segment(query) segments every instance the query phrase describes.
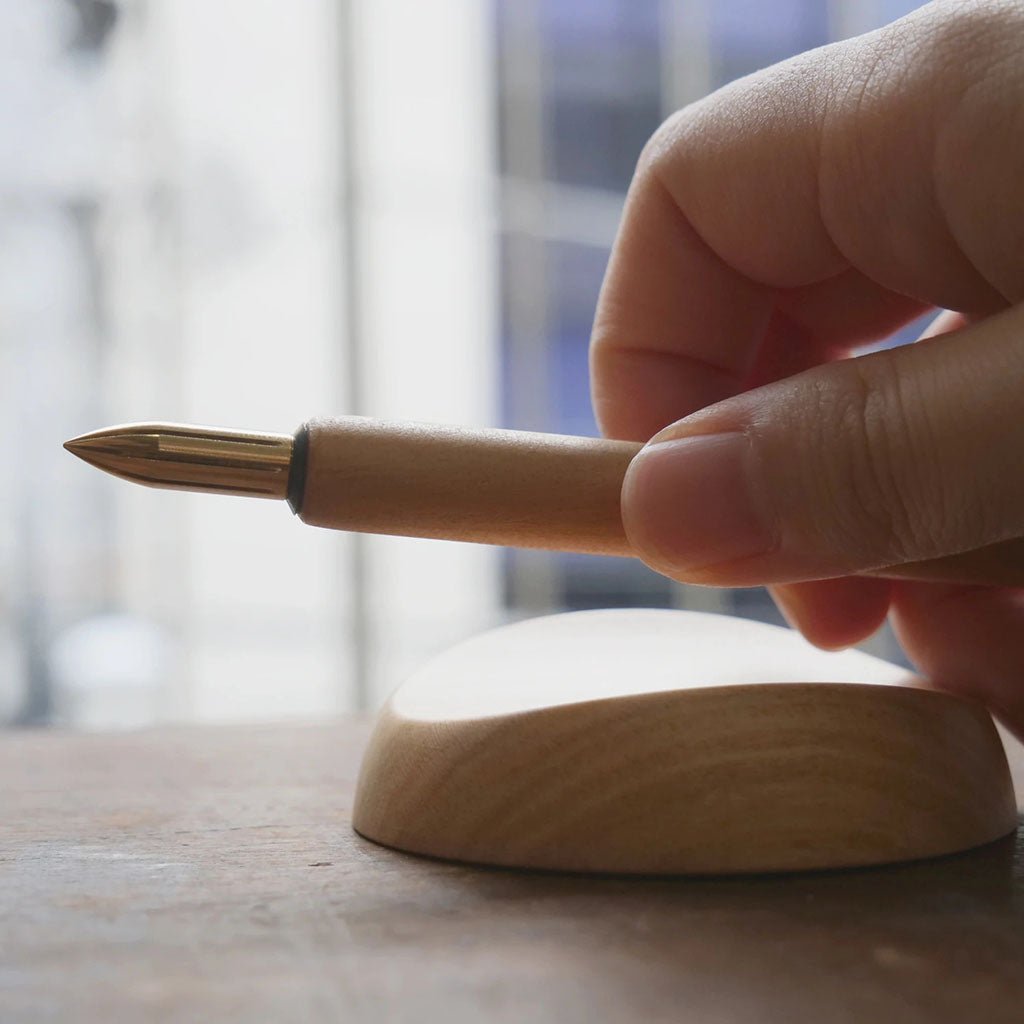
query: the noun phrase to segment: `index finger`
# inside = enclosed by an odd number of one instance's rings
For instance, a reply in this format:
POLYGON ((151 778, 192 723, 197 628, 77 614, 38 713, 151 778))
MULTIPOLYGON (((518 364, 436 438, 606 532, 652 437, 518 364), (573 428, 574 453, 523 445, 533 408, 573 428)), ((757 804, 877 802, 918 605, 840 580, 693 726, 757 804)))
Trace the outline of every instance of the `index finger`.
POLYGON ((938 3, 876 33, 804 55, 736 83, 672 117, 656 134, 640 159, 599 300, 591 346, 592 397, 602 430, 612 436, 644 441, 670 422, 749 387, 766 342, 804 350, 782 364, 808 365, 887 334, 931 306, 990 311, 1005 304, 1005 296, 977 270, 948 226, 949 211, 940 204, 932 163, 938 111, 954 105, 963 88, 963 40, 942 37, 951 9, 938 3), (911 44, 917 37, 930 40, 928 53, 911 44))

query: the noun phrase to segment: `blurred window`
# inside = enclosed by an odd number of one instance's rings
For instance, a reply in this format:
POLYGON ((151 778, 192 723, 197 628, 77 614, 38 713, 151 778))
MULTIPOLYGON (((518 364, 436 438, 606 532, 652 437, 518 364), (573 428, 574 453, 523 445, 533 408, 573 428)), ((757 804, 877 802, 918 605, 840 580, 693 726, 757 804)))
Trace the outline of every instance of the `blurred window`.
POLYGON ((312 414, 336 412, 578 433, 594 433, 585 360, 593 310, 636 156, 663 116, 728 80, 840 35, 868 30, 917 4, 898 0, 351 0, 279 4, 229 0, 0 0, 0 134, 0 207, 5 243, 0 249, 0 467, 9 490, 0 514, 0 721, 100 726, 158 721, 312 716, 376 704, 413 667, 440 648, 503 619, 558 609, 630 604, 708 608, 777 619, 764 592, 724 593, 678 587, 634 562, 388 538, 349 537, 300 528, 279 504, 148 491, 118 483, 69 458, 60 443, 73 434, 117 421, 170 419, 290 431, 312 414))
MULTIPOLYGON (((630 179, 643 144, 667 114, 730 80, 844 35, 868 30, 919 5, 913 2, 866 3, 859 0, 541 0, 495 0, 495 24, 498 43, 498 116, 502 210, 502 314, 503 416, 513 427, 571 433, 595 433, 587 383, 587 348, 595 303, 630 179)), ((588 559, 570 555, 513 551, 505 555, 506 600, 517 615, 553 609, 627 605, 673 606, 720 611, 776 622, 783 621, 766 591, 760 589, 728 593, 676 585, 628 559, 588 559)), ((884 634, 876 644, 892 655, 896 646, 884 634)))

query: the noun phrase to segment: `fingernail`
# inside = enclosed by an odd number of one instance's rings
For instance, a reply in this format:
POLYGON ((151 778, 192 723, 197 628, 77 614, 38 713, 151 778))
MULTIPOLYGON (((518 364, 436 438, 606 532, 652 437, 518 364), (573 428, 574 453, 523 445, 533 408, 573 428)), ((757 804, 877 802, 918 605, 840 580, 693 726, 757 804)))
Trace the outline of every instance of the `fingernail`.
POLYGON ((683 573, 767 553, 776 543, 776 528, 765 496, 759 490, 754 452, 748 439, 743 433, 725 433, 690 437, 654 443, 640 452, 629 467, 623 489, 623 516, 629 539, 640 555, 657 568, 683 573))

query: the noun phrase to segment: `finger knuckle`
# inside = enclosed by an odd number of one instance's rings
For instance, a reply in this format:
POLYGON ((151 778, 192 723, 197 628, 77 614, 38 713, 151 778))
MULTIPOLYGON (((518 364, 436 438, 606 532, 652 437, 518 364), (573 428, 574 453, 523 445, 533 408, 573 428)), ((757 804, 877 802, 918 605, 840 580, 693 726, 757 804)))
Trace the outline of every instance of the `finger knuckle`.
POLYGON ((856 547, 869 538, 880 559, 895 563, 941 554, 950 518, 944 491, 931 485, 928 468, 935 463, 935 448, 928 422, 920 416, 921 404, 913 398, 914 382, 891 363, 848 360, 840 387, 822 384, 818 394, 818 428, 832 432, 838 443, 825 443, 822 450, 836 454, 820 470, 831 495, 838 541, 856 547))
POLYGON ((688 132, 693 119, 693 105, 678 110, 666 118, 650 137, 642 150, 638 159, 635 179, 662 181, 666 173, 666 168, 668 164, 677 165, 686 149, 682 143, 688 132))

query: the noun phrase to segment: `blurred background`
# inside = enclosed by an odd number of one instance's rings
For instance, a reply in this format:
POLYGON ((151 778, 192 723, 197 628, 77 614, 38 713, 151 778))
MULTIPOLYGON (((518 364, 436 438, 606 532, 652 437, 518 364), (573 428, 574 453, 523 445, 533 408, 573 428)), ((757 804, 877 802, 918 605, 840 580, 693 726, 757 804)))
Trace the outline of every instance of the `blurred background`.
MULTIPOLYGON (((164 419, 290 432, 312 414, 339 413, 596 434, 589 403, 586 352, 594 305, 636 156, 664 116, 730 80, 803 50, 876 27, 919 5, 911 0, 430 0, 0 0, 0 470, 7 487, 0 511, 0 723, 120 728, 157 722, 309 717, 374 706, 415 666, 450 643, 497 623, 560 609, 631 605, 698 608, 779 621, 765 592, 680 588, 633 562, 388 538, 344 536, 300 526, 283 504, 152 491, 123 484, 76 461, 60 447, 73 434, 122 421, 164 419)), ((871 649, 898 658, 891 635, 882 633, 871 649)))

